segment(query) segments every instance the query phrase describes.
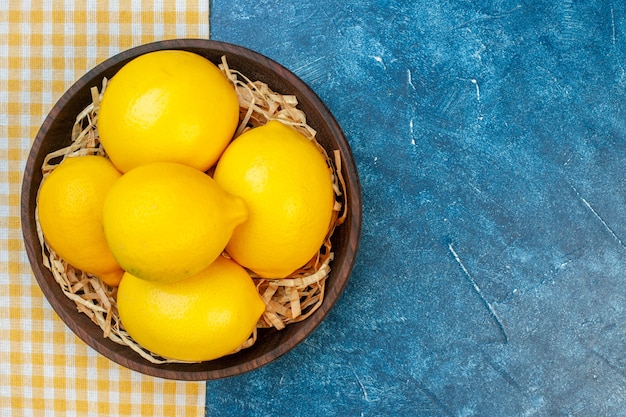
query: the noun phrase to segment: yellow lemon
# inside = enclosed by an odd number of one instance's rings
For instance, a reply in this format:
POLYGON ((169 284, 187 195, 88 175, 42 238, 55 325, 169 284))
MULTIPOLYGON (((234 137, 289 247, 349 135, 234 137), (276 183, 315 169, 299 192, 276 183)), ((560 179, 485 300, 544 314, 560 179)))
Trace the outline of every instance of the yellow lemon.
POLYGON ((124 327, 133 339, 145 348, 166 358, 189 361, 202 361, 215 359, 230 353, 240 347, 250 336, 265 308, 265 304, 260 297, 252 280, 246 270, 231 260, 220 255, 216 261, 196 275, 174 283, 151 282, 140 279, 128 273, 124 275, 117 294, 117 303, 121 321, 124 327))
POLYGON ((177 50, 162 50, 141 55, 124 65, 112 78, 105 89, 98 114, 97 126, 101 142, 114 164, 123 172, 142 164, 161 161, 179 162, 205 171, 214 164, 231 139, 238 124, 239 107, 235 89, 215 65, 204 57, 190 52, 177 50))
POLYGON ((294 129, 277 121, 271 121, 265 125, 249 130, 234 140, 225 151, 216 166, 214 178, 226 191, 243 198, 249 210, 249 219, 236 228, 226 248, 229 255, 239 263, 263 277, 272 278, 282 278, 304 265, 318 252, 329 229, 334 203, 334 197, 331 175, 325 159, 313 143, 294 129))
POLYGON ((125 270, 142 279, 161 281, 174 281, 194 275, 211 263, 221 254, 235 227, 247 218, 247 210, 242 200, 227 193, 208 175, 194 168, 171 162, 158 162, 140 166, 125 173, 111 188, 104 202, 103 221, 105 237, 114 256, 125 270))
POLYGON ((48 175, 42 183, 38 197, 38 215, 43 234, 50 247, 62 258, 74 267, 97 276, 112 287, 118 285, 124 271, 117 263, 107 245, 103 231, 102 218, 102 210, 106 194, 113 185, 122 175, 107 158, 99 156, 83 156, 67 158, 48 175))

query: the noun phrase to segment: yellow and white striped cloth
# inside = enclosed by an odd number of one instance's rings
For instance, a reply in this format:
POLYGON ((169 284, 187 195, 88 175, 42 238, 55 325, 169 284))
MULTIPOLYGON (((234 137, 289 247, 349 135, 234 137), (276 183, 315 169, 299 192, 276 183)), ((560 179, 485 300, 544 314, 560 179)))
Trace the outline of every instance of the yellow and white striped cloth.
POLYGON ((120 366, 101 356, 78 339, 61 321, 45 299, 32 274, 22 241, 20 218, 20 197, 22 174, 31 144, 46 115, 64 91, 91 68, 105 59, 128 48, 152 41, 175 38, 209 38, 209 0, 64 0, 0 0, 0 416, 204 416, 205 383, 168 381, 143 375, 120 366))

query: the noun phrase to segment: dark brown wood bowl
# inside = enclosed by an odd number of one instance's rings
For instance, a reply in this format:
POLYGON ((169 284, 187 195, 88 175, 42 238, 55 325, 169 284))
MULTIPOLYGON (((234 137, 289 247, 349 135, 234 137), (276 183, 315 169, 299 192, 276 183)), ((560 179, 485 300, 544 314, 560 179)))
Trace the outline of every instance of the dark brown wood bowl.
POLYGON ((319 97, 301 80, 291 72, 271 59, 239 46, 215 41, 195 39, 161 41, 140 46, 123 52, 103 62, 84 75, 60 98, 44 121, 35 139, 26 164, 21 193, 21 221, 26 250, 35 276, 45 296, 55 311, 73 332, 96 351, 120 365, 145 374, 174 380, 208 380, 229 377, 253 370, 267 364, 289 351, 305 339, 322 322, 339 298, 349 279, 355 260, 360 239, 362 212, 361 190, 356 166, 348 143, 335 119, 319 97), (103 77, 111 78, 126 62, 142 54, 161 49, 182 49, 197 53, 218 64, 222 56, 226 56, 230 67, 240 71, 252 80, 262 80, 278 93, 296 95, 299 101, 299 108, 305 112, 308 122, 318 133, 317 140, 329 151, 339 149, 342 159, 342 174, 345 180, 349 212, 345 223, 337 228, 332 238, 335 257, 331 264, 332 270, 326 282, 325 297, 322 306, 304 321, 288 325, 284 330, 260 329, 257 341, 252 347, 222 358, 195 364, 173 364, 157 365, 145 360, 131 349, 103 337, 102 330, 84 314, 78 312, 74 302, 66 297, 48 269, 42 264, 42 251, 37 235, 35 219, 36 196, 42 177, 41 168, 44 157, 50 152, 66 146, 70 143, 70 134, 77 115, 91 102, 90 87, 101 86, 103 77))

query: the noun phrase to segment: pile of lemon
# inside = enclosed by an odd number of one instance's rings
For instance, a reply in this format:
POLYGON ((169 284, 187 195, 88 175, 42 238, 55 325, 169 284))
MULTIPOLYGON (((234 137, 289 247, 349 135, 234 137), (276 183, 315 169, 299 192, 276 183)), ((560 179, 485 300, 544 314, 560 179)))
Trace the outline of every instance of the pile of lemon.
POLYGON ((107 157, 91 155, 65 158, 42 182, 38 199, 38 214, 42 232, 49 246, 72 266, 96 276, 111 286, 118 286, 117 303, 121 323, 134 340, 147 349, 166 358, 188 361, 212 360, 230 353, 242 345, 250 336, 266 307, 249 272, 265 278, 284 278, 307 263, 319 251, 329 229, 334 203, 332 177, 325 158, 310 140, 291 127, 275 120, 233 138, 239 122, 239 106, 235 88, 213 63, 194 53, 176 50, 147 53, 125 64, 108 84, 101 101, 97 121, 98 135, 107 157))

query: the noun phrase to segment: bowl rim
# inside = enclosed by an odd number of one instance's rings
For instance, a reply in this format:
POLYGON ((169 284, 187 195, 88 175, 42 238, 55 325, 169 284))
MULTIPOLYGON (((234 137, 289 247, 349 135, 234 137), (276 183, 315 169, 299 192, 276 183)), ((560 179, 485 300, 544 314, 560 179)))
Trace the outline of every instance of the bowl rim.
POLYGON ((98 64, 78 79, 56 102, 44 120, 32 144, 24 170, 21 193, 21 214, 22 232, 29 261, 36 279, 47 300, 64 323, 85 343, 110 360, 132 370, 153 376, 176 380, 210 380, 234 376, 262 367, 293 349, 313 332, 325 318, 338 300, 346 286, 356 260, 361 234, 362 212, 362 199, 360 181, 350 146, 335 118, 325 104, 306 83, 289 70, 270 58, 242 46, 220 41, 205 39, 168 39, 144 44, 122 51, 98 64), (341 227, 349 227, 348 243, 351 256, 331 272, 331 277, 342 273, 345 278, 334 287, 331 294, 326 293, 324 301, 314 315, 303 321, 296 336, 283 340, 246 366, 225 359, 222 368, 194 370, 194 363, 187 366, 178 366, 174 364, 153 365, 136 354, 139 361, 131 360, 120 349, 131 349, 101 337, 97 337, 85 331, 82 327, 85 321, 94 325, 87 316, 67 308, 58 298, 60 290, 48 285, 50 277, 56 285, 51 273, 42 263, 41 247, 38 239, 32 239, 32 234, 35 229, 34 214, 35 209, 31 188, 38 187, 41 179, 33 178, 33 172, 42 168, 36 165, 36 157, 48 132, 48 127, 61 113, 64 107, 78 91, 95 85, 106 71, 142 54, 163 49, 205 50, 209 49, 252 59, 256 64, 286 80, 296 88, 300 99, 304 95, 321 114, 330 129, 342 155, 342 167, 349 175, 345 191, 350 201, 349 214, 341 227), (114 343, 118 348, 109 343, 114 343))

